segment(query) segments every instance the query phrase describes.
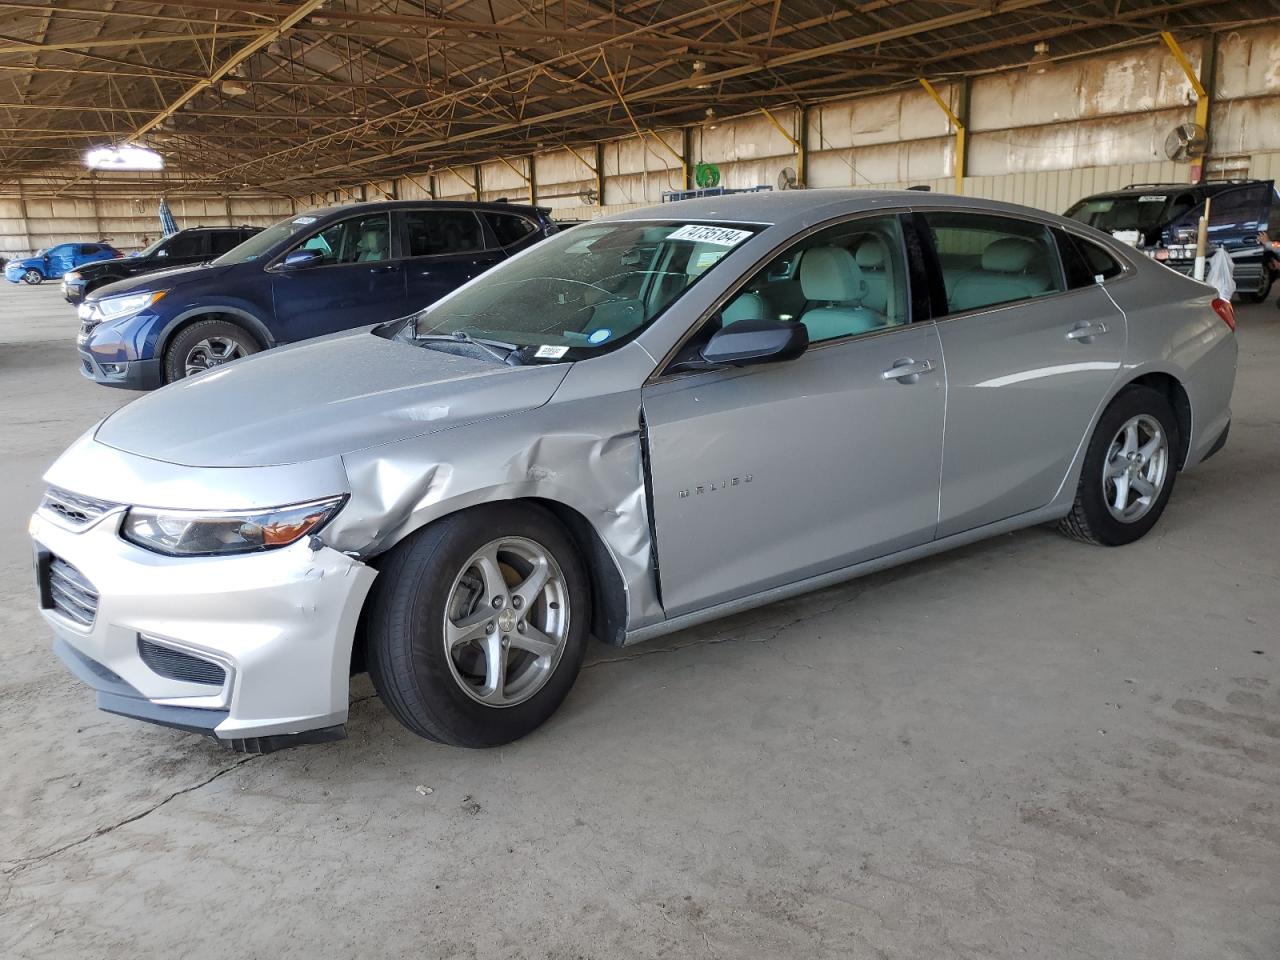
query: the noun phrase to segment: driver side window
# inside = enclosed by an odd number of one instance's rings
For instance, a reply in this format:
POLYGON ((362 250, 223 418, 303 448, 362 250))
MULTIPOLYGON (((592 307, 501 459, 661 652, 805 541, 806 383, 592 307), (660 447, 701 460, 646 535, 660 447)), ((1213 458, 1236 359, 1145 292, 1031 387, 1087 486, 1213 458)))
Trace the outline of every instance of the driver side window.
POLYGON ((755 274, 721 310, 723 326, 748 318, 803 323, 813 344, 908 323, 908 278, 900 220, 895 214, 849 220, 817 232, 782 253, 755 274))
POLYGON ((319 250, 322 254, 321 265, 381 262, 390 259, 390 232, 388 215, 383 213, 348 218, 327 227, 291 249, 289 253, 299 250, 319 250))

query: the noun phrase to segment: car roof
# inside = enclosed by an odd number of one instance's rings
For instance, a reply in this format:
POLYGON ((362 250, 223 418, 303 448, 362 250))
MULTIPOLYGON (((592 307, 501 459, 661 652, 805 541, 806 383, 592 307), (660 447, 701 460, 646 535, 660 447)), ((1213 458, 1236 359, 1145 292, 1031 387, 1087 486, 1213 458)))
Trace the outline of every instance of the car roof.
POLYGON ((627 220, 690 220, 798 227, 832 217, 879 209, 910 207, 921 209, 941 209, 950 208, 1027 216, 1075 225, 1052 213, 1020 205, 952 194, 907 190, 880 190, 849 188, 807 189, 729 194, 664 203, 603 218, 610 221, 627 220))
POLYGON ((1131 184, 1125 187, 1114 190, 1097 192, 1081 199, 1122 197, 1137 195, 1185 192, 1202 195, 1219 193, 1233 188, 1264 185, 1272 182, 1267 180, 1250 178, 1212 181, 1202 181, 1198 183, 1160 183, 1156 182, 1131 184))
POLYGON ((463 208, 483 212, 519 212, 527 215, 545 212, 544 208, 504 201, 492 201, 488 202, 461 200, 422 199, 424 200, 401 200, 371 201, 337 205, 307 210, 299 210, 295 216, 327 217, 338 214, 347 215, 401 209, 420 209, 426 206, 438 206, 442 208, 463 208))

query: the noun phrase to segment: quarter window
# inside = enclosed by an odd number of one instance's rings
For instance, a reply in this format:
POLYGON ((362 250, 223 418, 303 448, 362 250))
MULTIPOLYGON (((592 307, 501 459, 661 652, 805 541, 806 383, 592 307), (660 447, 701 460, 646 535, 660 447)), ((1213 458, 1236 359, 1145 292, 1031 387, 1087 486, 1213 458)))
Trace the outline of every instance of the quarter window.
POLYGON ((412 210, 405 213, 405 221, 407 233, 408 255, 412 257, 464 253, 482 250, 484 246, 480 222, 472 211, 452 211, 412 210))
POLYGON ((945 287, 948 313, 957 313, 1064 292, 1065 286, 1061 267, 1049 230, 1042 225, 1013 218, 970 213, 932 212, 925 217, 931 231, 945 287))
POLYGON ((826 228, 790 248, 757 272, 721 310, 723 326, 746 319, 767 319, 805 324, 811 344, 874 331, 909 322, 908 282, 900 220, 896 215, 861 218, 826 228))
POLYGON ((485 213, 484 216, 495 236, 499 245, 505 247, 516 243, 533 233, 537 228, 531 221, 524 217, 514 214, 492 213, 485 213))
POLYGON ((210 253, 214 256, 219 256, 232 249, 245 239, 244 235, 238 231, 220 231, 211 234, 211 248, 210 253))
POLYGON ((322 254, 321 263, 327 265, 385 261, 390 258, 390 239, 389 220, 387 214, 382 213, 348 218, 333 224, 289 250, 319 250, 322 254))

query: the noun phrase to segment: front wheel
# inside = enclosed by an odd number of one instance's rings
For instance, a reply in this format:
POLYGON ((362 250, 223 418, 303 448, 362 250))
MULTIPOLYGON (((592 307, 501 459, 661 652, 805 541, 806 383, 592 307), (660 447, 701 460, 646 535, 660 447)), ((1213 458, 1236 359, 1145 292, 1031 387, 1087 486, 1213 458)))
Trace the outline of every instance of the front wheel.
POLYGON ((382 565, 370 603, 366 650, 371 680, 388 709, 409 730, 429 739, 457 746, 486 747, 507 743, 528 734, 552 715, 573 685, 584 657, 590 613, 590 593, 583 563, 569 536, 554 517, 533 505, 498 503, 476 508, 435 522, 394 547, 382 565))
POLYGON ((259 351, 260 347, 251 335, 235 323, 218 319, 198 320, 179 331, 165 351, 164 364, 165 383, 173 382, 205 371, 259 351))
POLYGON ((1274 278, 1270 274, 1266 274, 1258 290, 1247 292, 1236 292, 1243 303, 1252 304, 1262 303, 1268 298, 1274 278))
POLYGON ((29 268, 24 273, 22 277, 23 281, 30 285, 38 285, 42 283, 44 278, 40 271, 34 268, 29 268))
POLYGON ((1130 386, 1119 393, 1101 416, 1087 450, 1072 510, 1061 522, 1060 530, 1076 539, 1100 545, 1114 546, 1132 543, 1146 534, 1159 520, 1174 486, 1180 438, 1177 422, 1168 400, 1160 393, 1146 386, 1130 386))

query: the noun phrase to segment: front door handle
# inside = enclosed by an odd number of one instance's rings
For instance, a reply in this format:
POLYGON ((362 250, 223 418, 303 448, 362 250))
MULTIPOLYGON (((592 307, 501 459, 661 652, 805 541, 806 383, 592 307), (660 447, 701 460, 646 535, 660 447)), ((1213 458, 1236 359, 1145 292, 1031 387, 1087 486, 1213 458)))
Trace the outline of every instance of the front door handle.
POLYGON ((370 273, 375 274, 384 274, 394 272, 400 268, 400 264, 386 264, 388 265, 375 266, 370 268, 370 273))
POLYGON ((893 366, 882 373, 882 379, 886 381, 896 380, 901 383, 910 384, 917 382, 922 374, 930 373, 933 369, 932 362, 927 359, 916 361, 909 358, 896 360, 893 366))
POLYGON ((1087 343, 1091 341, 1093 337, 1107 333, 1108 329, 1106 324, 1102 322, 1082 322, 1067 332, 1066 338, 1071 341, 1077 341, 1087 343))

